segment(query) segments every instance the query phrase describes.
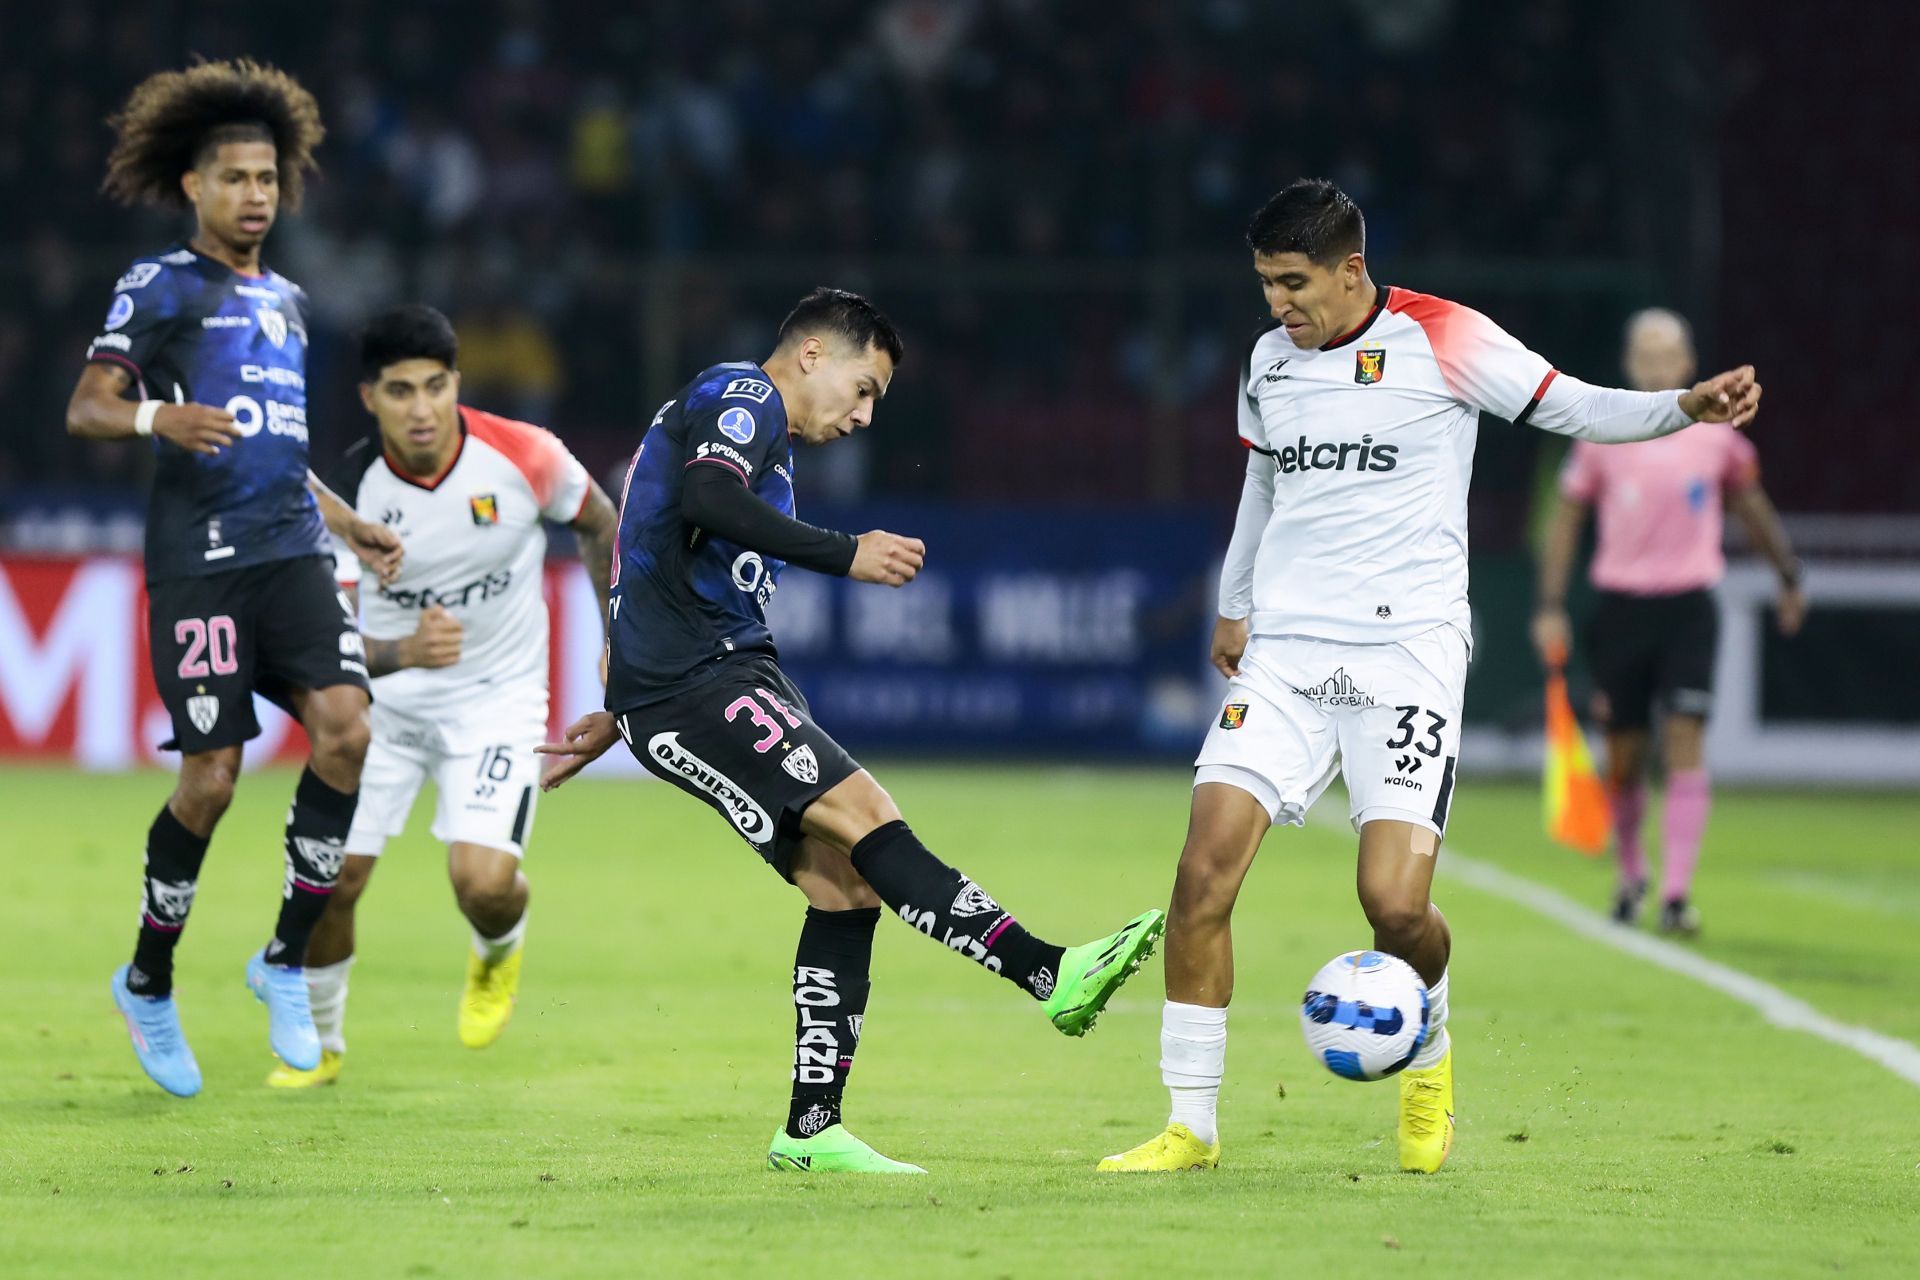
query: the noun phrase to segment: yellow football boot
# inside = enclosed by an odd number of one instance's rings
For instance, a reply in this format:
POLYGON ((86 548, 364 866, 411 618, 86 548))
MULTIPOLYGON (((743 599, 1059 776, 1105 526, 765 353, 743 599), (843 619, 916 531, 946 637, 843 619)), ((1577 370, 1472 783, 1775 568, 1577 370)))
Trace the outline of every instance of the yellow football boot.
POLYGON ((459 1012, 458 1029, 460 1041, 469 1048, 485 1048, 499 1038, 512 1014, 517 994, 524 948, 518 948, 491 966, 469 950, 465 986, 459 1012))
POLYGON ((284 1089, 310 1088, 334 1084, 340 1076, 344 1061, 344 1054, 330 1049, 323 1049, 319 1066, 310 1070, 298 1070, 282 1062, 277 1064, 266 1079, 268 1087, 284 1089))
POLYGON ((1202 1143, 1186 1125, 1171 1122, 1161 1134, 1128 1151, 1103 1158, 1095 1167, 1098 1172, 1174 1172, 1210 1170, 1218 1166, 1221 1148, 1217 1140, 1210 1144, 1202 1143))
POLYGON ((1398 1129, 1398 1150, 1402 1169, 1409 1172, 1436 1173, 1448 1158, 1455 1135, 1454 1098, 1450 1045, 1437 1064, 1424 1070, 1407 1069, 1400 1074, 1400 1105, 1398 1129))

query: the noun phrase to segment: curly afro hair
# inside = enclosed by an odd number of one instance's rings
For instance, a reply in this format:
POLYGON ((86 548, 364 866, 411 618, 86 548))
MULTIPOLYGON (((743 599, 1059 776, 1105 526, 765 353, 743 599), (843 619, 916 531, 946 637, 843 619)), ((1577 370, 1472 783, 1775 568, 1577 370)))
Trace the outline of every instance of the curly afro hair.
POLYGON ((200 62, 184 70, 157 73, 136 86, 122 110, 107 121, 117 135, 101 190, 120 202, 183 209, 189 205, 179 180, 214 148, 228 141, 270 141, 275 145, 282 206, 291 212, 300 206, 307 171, 318 171, 312 155, 325 133, 315 97, 292 76, 274 67, 239 58, 233 61, 200 62))

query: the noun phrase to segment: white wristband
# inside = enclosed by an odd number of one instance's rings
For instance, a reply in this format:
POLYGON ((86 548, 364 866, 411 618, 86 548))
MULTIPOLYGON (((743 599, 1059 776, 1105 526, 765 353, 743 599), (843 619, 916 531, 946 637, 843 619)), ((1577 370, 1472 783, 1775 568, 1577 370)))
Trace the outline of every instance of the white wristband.
POLYGON ((145 437, 154 434, 154 422, 158 412, 164 402, 156 399, 142 400, 137 407, 134 423, 134 431, 136 435, 145 437))

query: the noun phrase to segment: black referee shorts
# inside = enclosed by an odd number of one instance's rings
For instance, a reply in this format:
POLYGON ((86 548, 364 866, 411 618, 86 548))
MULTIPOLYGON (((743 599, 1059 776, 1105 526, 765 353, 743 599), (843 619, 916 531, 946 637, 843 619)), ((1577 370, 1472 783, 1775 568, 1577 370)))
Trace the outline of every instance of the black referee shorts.
POLYGON ((1710 591, 1700 590, 1665 596, 1640 596, 1604 591, 1598 593, 1596 608, 1588 627, 1588 662, 1603 700, 1600 717, 1610 729, 1631 730, 1649 728, 1655 711, 1705 717, 1711 712, 1718 627, 1718 610, 1710 591))

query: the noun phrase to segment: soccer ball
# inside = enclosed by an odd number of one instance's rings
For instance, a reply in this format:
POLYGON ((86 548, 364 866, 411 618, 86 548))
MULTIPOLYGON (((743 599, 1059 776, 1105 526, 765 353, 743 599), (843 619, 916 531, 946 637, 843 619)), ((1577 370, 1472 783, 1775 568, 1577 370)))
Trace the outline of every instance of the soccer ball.
POLYGON ((1409 1064, 1429 1033, 1429 1007, 1427 987, 1410 965, 1396 957, 1370 950, 1345 953, 1329 962, 1312 978, 1301 1005, 1301 1023, 1305 1039, 1314 1056, 1335 1074, 1351 1080, 1372 1081, 1395 1075, 1409 1064))

